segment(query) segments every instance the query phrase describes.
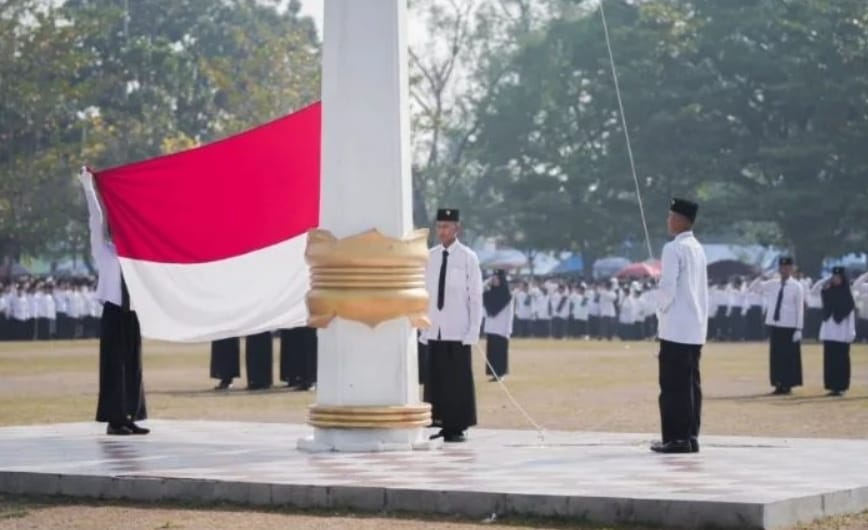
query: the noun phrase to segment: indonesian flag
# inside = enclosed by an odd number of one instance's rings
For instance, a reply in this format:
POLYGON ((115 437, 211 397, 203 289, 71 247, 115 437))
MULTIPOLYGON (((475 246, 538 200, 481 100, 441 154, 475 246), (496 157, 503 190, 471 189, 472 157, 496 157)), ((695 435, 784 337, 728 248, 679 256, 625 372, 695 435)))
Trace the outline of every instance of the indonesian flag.
POLYGON ((304 325, 308 316, 304 299, 310 283, 304 256, 308 230, 317 227, 319 218, 321 108, 319 103, 288 116, 230 138, 187 151, 94 173, 134 309, 140 321, 143 336, 170 341, 192 342, 247 335, 265 331, 304 325))

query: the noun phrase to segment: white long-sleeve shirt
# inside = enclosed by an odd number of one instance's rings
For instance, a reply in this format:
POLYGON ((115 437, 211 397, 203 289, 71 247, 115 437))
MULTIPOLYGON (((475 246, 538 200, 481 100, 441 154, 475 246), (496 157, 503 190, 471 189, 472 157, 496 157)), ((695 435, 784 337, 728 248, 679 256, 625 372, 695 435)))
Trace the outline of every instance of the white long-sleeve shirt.
POLYGON ((510 338, 513 331, 514 310, 511 302, 495 316, 490 316, 486 315, 483 326, 483 330, 485 334, 499 335, 505 338, 510 338))
POLYGON ((53 294, 54 299, 55 303, 56 313, 68 314, 69 295, 69 291, 64 289, 64 290, 57 289, 53 294))
POLYGON ((619 323, 624 324, 633 324, 636 322, 640 321, 641 308, 638 299, 631 296, 628 296, 621 302, 619 318, 619 323))
POLYGON ((691 230, 680 234, 664 246, 662 254, 662 274, 659 286, 658 301, 659 339, 683 344, 704 345, 707 335, 709 302, 706 257, 702 247, 691 230))
POLYGON ((587 321, 589 317, 590 304, 589 295, 576 292, 571 293, 572 311, 573 320, 582 321, 587 321))
POLYGON ((513 297, 515 306, 514 311, 517 318, 523 320, 531 320, 533 316, 533 306, 528 293, 521 290, 515 292, 513 297))
POLYGON ((570 315, 570 302, 569 293, 565 292, 564 293, 556 292, 551 296, 552 313, 555 318, 568 319, 570 315))
POLYGON ((36 314, 36 318, 44 318, 52 320, 56 319, 56 309, 54 299, 52 295, 47 293, 40 293, 35 296, 37 309, 36 314))
POLYGON ((784 284, 779 319, 774 319, 777 301, 782 285, 782 279, 755 282, 750 289, 762 294, 765 300, 766 310, 766 325, 776 327, 786 328, 803 329, 805 308, 803 287, 799 281, 793 278, 788 278, 784 284))
POLYGON ((617 294, 609 290, 604 290, 600 292, 599 306, 600 316, 603 317, 616 317, 616 309, 615 304, 617 300, 617 294))
POLYGON ((21 321, 24 321, 33 318, 32 308, 29 296, 24 294, 19 295, 15 294, 10 298, 10 318, 21 321))
POLYGON ((430 250, 426 272, 426 285, 429 295, 429 315, 432 325, 422 333, 420 340, 425 343, 431 340, 460 341, 467 345, 477 344, 479 337, 479 331, 482 324, 483 313, 482 304, 482 275, 477 256, 473 251, 456 240, 447 250, 440 244, 430 250), (437 307, 439 278, 444 250, 448 251, 444 296, 444 304, 442 310, 437 307))
POLYGON ((533 295, 533 301, 532 303, 534 310, 535 319, 540 320, 551 320, 552 316, 551 295, 544 293, 540 290, 533 295))
POLYGON ((106 238, 106 221, 94 186, 92 174, 83 169, 81 179, 84 188, 89 214, 89 223, 91 250, 93 261, 97 268, 99 275, 98 285, 96 293, 97 298, 103 302, 109 302, 119 306, 122 305, 121 270, 119 259, 114 244, 106 238))

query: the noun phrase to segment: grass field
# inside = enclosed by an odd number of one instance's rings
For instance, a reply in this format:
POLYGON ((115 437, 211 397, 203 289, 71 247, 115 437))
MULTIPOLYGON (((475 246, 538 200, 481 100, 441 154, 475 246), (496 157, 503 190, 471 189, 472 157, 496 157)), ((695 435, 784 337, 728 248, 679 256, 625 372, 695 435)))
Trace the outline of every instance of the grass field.
MULTIPOLYGON (((535 420, 548 429, 627 432, 658 432, 655 343, 513 341, 507 387, 535 420)), ((702 371, 704 392, 703 433, 791 437, 868 438, 868 345, 854 345, 852 388, 843 398, 827 398, 822 387, 822 361, 820 345, 806 345, 803 349, 805 385, 787 397, 769 396, 767 345, 763 344, 710 344, 703 350, 702 371)), ((398 519, 344 514, 253 512, 231 509, 130 505, 72 504, 51 500, 0 498, 0 528, 137 528, 236 528, 242 524, 249 528, 470 528, 479 523, 438 519, 398 519)), ((165 419, 198 419, 304 423, 307 406, 313 402, 316 394, 276 388, 268 391, 246 392, 242 380, 228 393, 211 392, 214 382, 208 379, 208 345, 182 345, 148 342, 145 346, 145 379, 150 417, 165 419)), ((96 342, 0 343, 0 425, 13 425, 92 420, 95 411, 97 380, 96 342)), ((499 386, 484 379, 481 355, 474 354, 480 428, 530 428, 524 418, 511 405, 499 386)), ((868 529, 868 515, 816 522, 811 528, 868 529)), ((514 521, 509 527, 570 527, 546 521, 514 521)), ((485 524, 494 528, 506 523, 485 524)))

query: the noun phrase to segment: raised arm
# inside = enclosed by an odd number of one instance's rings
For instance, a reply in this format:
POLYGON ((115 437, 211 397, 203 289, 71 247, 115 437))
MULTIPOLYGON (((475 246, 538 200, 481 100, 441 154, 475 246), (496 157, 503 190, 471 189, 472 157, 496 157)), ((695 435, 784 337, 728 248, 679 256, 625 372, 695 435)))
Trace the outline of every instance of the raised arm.
POLYGON ((92 174, 86 168, 82 168, 79 178, 84 191, 88 209, 91 252, 94 264, 98 265, 102 260, 105 247, 105 221, 104 216, 95 187, 92 174))

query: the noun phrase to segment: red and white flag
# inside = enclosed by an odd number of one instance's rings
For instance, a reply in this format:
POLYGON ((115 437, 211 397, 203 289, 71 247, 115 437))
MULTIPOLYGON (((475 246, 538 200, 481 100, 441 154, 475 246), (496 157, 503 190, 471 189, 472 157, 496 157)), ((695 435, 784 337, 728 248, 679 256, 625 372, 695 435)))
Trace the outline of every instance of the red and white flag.
POLYGON ((308 230, 317 227, 319 221, 321 108, 319 102, 289 116, 238 135, 188 151, 94 173, 131 298, 145 337, 182 342, 205 341, 303 325, 308 317, 304 299, 310 283, 304 256, 308 230))

